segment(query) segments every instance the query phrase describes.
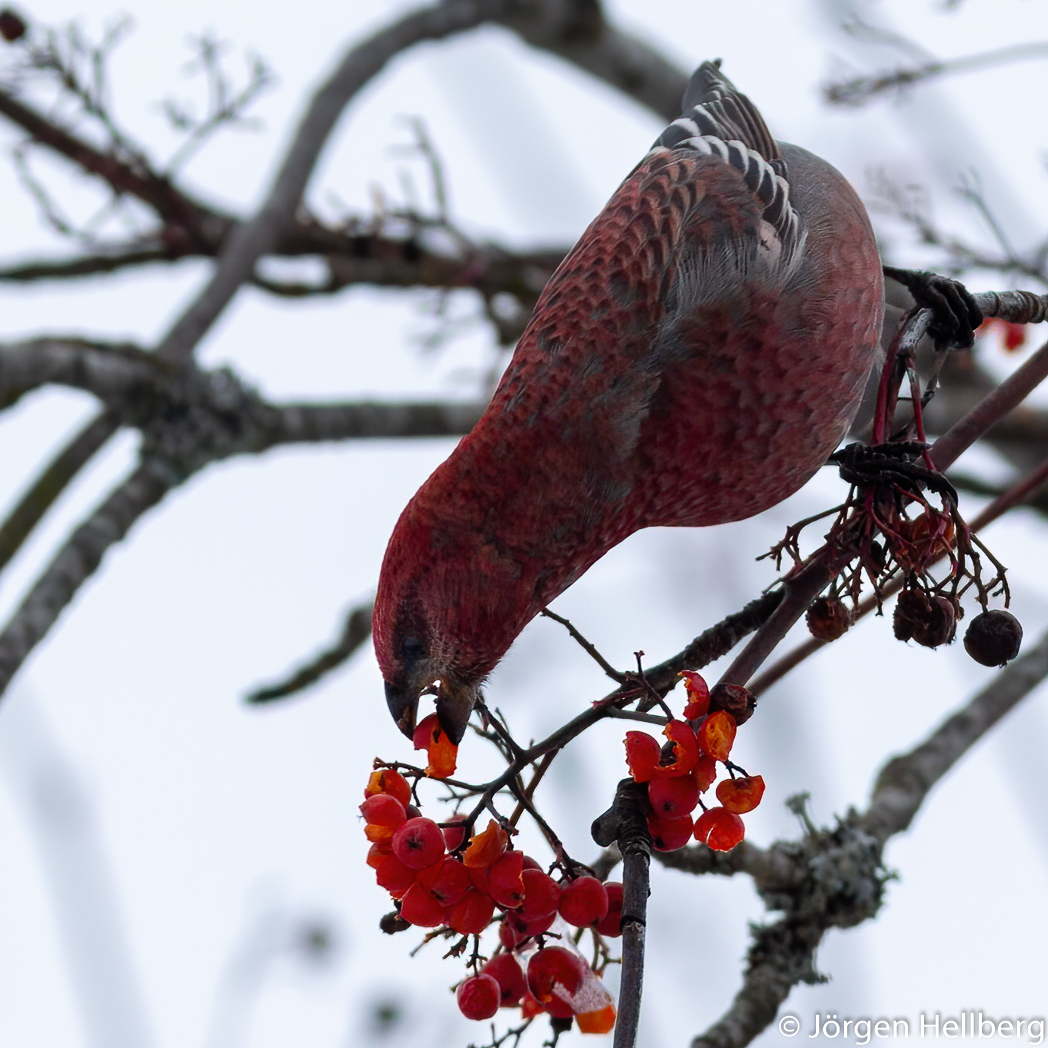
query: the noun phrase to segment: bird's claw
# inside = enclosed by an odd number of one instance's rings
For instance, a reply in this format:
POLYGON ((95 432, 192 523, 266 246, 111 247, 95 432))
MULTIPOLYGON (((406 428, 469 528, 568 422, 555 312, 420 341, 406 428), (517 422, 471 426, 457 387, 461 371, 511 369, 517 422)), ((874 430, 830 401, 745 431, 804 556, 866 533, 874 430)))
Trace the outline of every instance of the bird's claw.
POLYGON ((961 348, 970 348, 974 343, 974 331, 983 322, 983 315, 970 293, 963 284, 951 278, 925 271, 916 271, 883 266, 884 274, 906 287, 919 307, 931 309, 935 316, 930 329, 930 333, 938 349, 951 345, 961 348))

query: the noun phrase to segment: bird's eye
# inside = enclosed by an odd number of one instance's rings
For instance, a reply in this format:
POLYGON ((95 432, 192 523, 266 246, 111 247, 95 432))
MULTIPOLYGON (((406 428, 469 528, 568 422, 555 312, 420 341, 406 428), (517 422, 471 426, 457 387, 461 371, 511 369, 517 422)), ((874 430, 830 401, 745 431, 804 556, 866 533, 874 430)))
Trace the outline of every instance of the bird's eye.
POLYGON ((403 640, 401 647, 403 655, 408 658, 417 658, 425 655, 425 648, 422 642, 416 638, 412 637, 408 637, 403 640))

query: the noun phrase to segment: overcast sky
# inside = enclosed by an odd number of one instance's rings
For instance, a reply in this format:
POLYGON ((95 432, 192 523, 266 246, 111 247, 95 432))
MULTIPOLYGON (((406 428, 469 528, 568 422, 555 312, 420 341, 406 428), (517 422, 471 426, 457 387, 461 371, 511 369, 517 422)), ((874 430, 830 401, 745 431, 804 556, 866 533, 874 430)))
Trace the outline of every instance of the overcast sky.
MULTIPOLYGON (((253 710, 240 701, 252 686, 278 678, 339 634, 343 612, 371 593, 384 546, 400 509, 453 444, 451 440, 288 449, 213 465, 174 492, 113 551, 15 681, 0 722, 0 1048, 249 1048, 465 1045, 485 1032, 459 1018, 447 988, 462 971, 432 948, 410 959, 416 933, 384 938, 376 927, 389 899, 372 883, 356 808, 373 757, 409 759, 406 743, 390 722, 370 648, 300 699, 253 710), (335 948, 322 964, 301 948, 303 928, 330 927, 335 948), (383 1027, 376 1017, 384 1002, 400 1002, 403 1015, 383 1027)), ((423 207, 433 204, 424 166, 397 148, 412 140, 405 116, 421 117, 445 164, 452 216, 469 234, 515 245, 572 243, 661 129, 653 114, 503 31, 488 29, 414 51, 394 63, 349 107, 309 187, 309 204, 326 217, 371 214, 377 188, 391 203, 405 202, 405 170, 423 207)), ((1041 688, 934 790, 910 833, 890 845, 886 860, 900 875, 877 922, 828 935, 818 961, 830 983, 796 991, 784 1007, 810 1031, 813 1013, 893 1018, 976 1009, 999 1018, 1047 1015, 1043 944, 1048 928, 1048 840, 1045 689, 1041 688)), ((964 172, 975 171, 1007 235, 1020 250, 1046 236, 1046 61, 964 75, 858 111, 828 110, 818 88, 831 75, 892 65, 898 52, 840 32, 845 0, 617 0, 607 11, 686 69, 715 56, 780 137, 808 147, 841 168, 869 201, 874 170, 926 187, 940 221, 986 244, 987 228, 954 192, 964 172)), ((239 74, 245 51, 265 57, 279 81, 257 104, 260 128, 220 136, 185 171, 193 192, 242 215, 258 205, 307 96, 349 44, 410 5, 383 1, 321 2, 35 0, 29 15, 51 25, 77 17, 92 35, 126 11, 134 26, 111 60, 113 110, 121 125, 161 159, 175 146, 158 101, 201 98, 199 83, 186 78, 189 36, 207 31, 230 42, 229 67, 239 74)), ((783 799, 806 789, 819 822, 863 804, 882 761, 914 744, 991 676, 955 646, 937 653, 898 644, 886 619, 870 619, 772 691, 738 741, 737 759, 769 784, 747 832, 759 844, 800 832, 783 799)), ((435 294, 356 289, 316 302, 277 301, 243 290, 200 348, 203 365, 228 365, 271 398, 475 398, 503 361, 469 294, 453 295, 442 319, 435 294)), ((837 503, 844 488, 828 471, 783 505, 743 524, 699 531, 645 531, 613 551, 555 604, 619 666, 640 649, 657 662, 774 580, 768 561, 755 562, 791 522, 837 503)), ((748 882, 700 880, 655 870, 642 1045, 679 1046, 722 1014, 738 984, 748 922, 763 915, 748 882)), ((207 279, 208 264, 192 261, 74 284, 0 285, 0 339, 59 332, 153 344, 207 279)), ((523 739, 544 733, 607 689, 597 668, 549 621, 532 623, 494 675, 488 692, 523 739)), ((929 0, 861 4, 866 18, 944 57, 1048 37, 1048 12, 1030 0, 966 0, 950 11, 929 0)), ((620 727, 604 725, 564 753, 539 793, 543 809, 580 858, 597 854, 586 833, 622 774, 620 727)), ((33 475, 94 410, 88 395, 45 389, 0 416, 0 510, 10 507, 33 475)), ((73 526, 134 463, 136 438, 121 435, 65 497, 0 582, 0 612, 6 618, 73 526)), ((1032 640, 1048 625, 1048 550, 1038 523, 1021 513, 988 529, 985 540, 1012 569, 1014 607, 1032 640)), ((6 158, 0 165, 0 258, 58 256, 71 249, 49 232, 6 158)), ((95 187, 42 158, 36 169, 71 215, 84 220, 105 198, 95 187)), ((928 262, 897 224, 875 213, 885 250, 897 265, 928 262)), ((476 781, 491 758, 467 742, 459 759, 476 781)), ((969 465, 1002 480, 1009 468, 983 451, 969 465)), ((1016 362, 986 339, 987 365, 1002 373, 1016 362)), ((1001 288, 1001 277, 975 275, 973 289, 1001 288)), ((19 137, 0 124, 5 147, 19 137)))

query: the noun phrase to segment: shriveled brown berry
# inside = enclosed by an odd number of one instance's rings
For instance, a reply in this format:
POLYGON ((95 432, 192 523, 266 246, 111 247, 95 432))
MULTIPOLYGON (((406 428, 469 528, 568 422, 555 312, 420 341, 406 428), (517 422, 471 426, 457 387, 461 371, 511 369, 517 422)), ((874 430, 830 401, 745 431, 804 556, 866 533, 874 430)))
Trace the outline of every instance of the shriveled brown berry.
POLYGON ((986 666, 1002 666, 1016 657, 1020 650, 1023 634, 1022 626, 1015 616, 1004 610, 983 611, 973 619, 966 632, 963 643, 968 654, 977 662, 986 666))
POLYGON ((721 710, 731 714, 737 725, 745 723, 752 715, 756 706, 756 699, 750 691, 741 685, 728 683, 718 683, 710 692, 710 712, 721 710))
POLYGON ((834 641, 844 634, 852 623, 851 614, 843 601, 834 597, 821 597, 813 601, 806 612, 806 624, 812 636, 823 641, 834 641))
POLYGON ((893 627, 896 638, 903 641, 912 639, 922 646, 933 648, 952 642, 956 633, 957 608, 952 599, 939 595, 929 595, 920 590, 911 589, 900 594, 893 617, 893 627))
POLYGON ((25 35, 27 27, 23 18, 9 8, 5 8, 0 11, 0 35, 6 42, 11 43, 20 39, 25 35))

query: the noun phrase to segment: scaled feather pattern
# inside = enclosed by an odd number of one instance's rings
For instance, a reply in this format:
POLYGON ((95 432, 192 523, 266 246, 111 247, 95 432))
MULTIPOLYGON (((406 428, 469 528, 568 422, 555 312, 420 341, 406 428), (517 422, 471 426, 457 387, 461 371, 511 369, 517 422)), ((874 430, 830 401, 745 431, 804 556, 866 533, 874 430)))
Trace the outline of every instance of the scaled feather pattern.
POLYGON ((413 497, 396 524, 382 566, 374 612, 374 641, 390 710, 401 729, 411 735, 421 693, 433 690, 441 723, 454 742, 461 738, 482 683, 527 623, 616 544, 643 527, 713 525, 752 516, 801 488, 834 449, 852 421, 877 350, 883 311, 882 266, 865 208, 850 185, 831 165, 799 147, 774 141, 755 107, 720 72, 718 63, 703 63, 690 80, 681 117, 669 126, 599 214, 548 282, 484 417, 413 497))

